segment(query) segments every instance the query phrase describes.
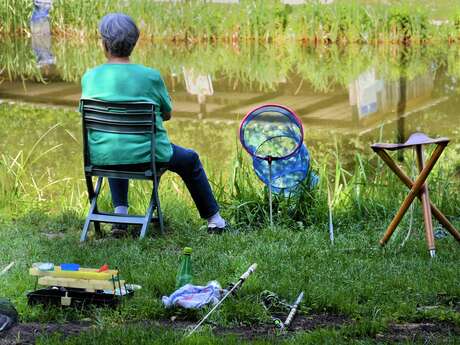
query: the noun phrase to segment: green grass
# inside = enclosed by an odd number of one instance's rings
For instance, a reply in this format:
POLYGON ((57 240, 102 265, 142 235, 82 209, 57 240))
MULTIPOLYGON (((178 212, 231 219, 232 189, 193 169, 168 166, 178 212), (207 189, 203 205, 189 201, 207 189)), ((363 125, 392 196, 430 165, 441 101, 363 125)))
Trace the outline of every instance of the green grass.
MULTIPOLYGON (((450 23, 444 24, 441 29, 431 23, 430 18, 433 14, 431 7, 413 1, 400 4, 394 1, 391 6, 376 5, 367 6, 355 1, 343 1, 328 5, 311 2, 301 6, 285 6, 278 0, 243 0, 237 5, 212 4, 199 0, 188 1, 183 3, 161 3, 144 0, 108 0, 93 2, 73 0, 56 0, 52 14, 52 27, 57 34, 76 36, 97 36, 97 24, 101 17, 110 12, 125 12, 134 17, 139 24, 145 39, 176 41, 243 41, 248 40, 265 41, 301 40, 320 44, 339 43, 398 43, 405 42, 420 43, 434 40, 447 41, 456 41, 459 35, 459 28, 456 24, 460 8, 457 4, 448 6, 450 23)), ((6 0, 6 6, 0 7, 0 16, 3 20, 0 26, 0 34, 29 33, 29 19, 33 4, 27 0, 6 0)))
MULTIPOLYGON (((270 290, 291 301, 302 289, 305 293, 302 314, 323 311, 347 315, 354 323, 336 330, 319 330, 309 333, 301 333, 280 342, 301 344, 342 343, 370 344, 377 333, 384 333, 390 322, 409 322, 426 319, 445 320, 460 326, 460 315, 451 309, 447 301, 458 301, 460 295, 458 261, 458 244, 450 236, 437 241, 438 258, 429 260, 424 237, 419 205, 414 208, 412 225, 408 214, 385 249, 378 247, 378 241, 407 191, 366 146, 349 155, 345 144, 339 141, 334 146, 318 145, 312 149, 313 165, 320 177, 320 185, 313 192, 306 189, 290 202, 275 198, 275 228, 270 230, 267 220, 267 194, 249 166, 246 155, 230 147, 225 160, 220 162, 210 152, 202 157, 225 216, 235 225, 235 231, 219 236, 209 236, 204 229, 182 183, 170 174, 165 175, 160 190, 167 223, 167 234, 161 237, 155 232, 145 240, 127 239, 90 240, 81 246, 77 243, 87 207, 82 177, 79 139, 77 114, 59 109, 39 109, 29 106, 2 104, 0 114, 9 126, 1 130, 8 143, 16 125, 31 133, 26 139, 15 135, 18 146, 2 144, 3 160, 10 164, 0 164, 1 195, 0 214, 0 268, 13 260, 17 263, 6 276, 1 277, 0 295, 10 298, 18 308, 22 321, 62 322, 89 318, 96 326, 92 332, 68 339, 67 344, 108 344, 118 340, 125 343, 155 343, 212 344, 237 343, 235 338, 212 336, 207 325, 203 332, 188 340, 183 340, 183 332, 154 326, 146 328, 139 324, 146 320, 158 320, 177 315, 190 321, 197 321, 206 311, 187 313, 163 309, 160 297, 173 292, 181 247, 193 247, 194 282, 200 284, 215 279, 225 285, 234 280, 252 263, 258 262, 258 270, 246 283, 237 297, 229 300, 210 320, 221 327, 265 324, 271 318, 259 302, 262 290, 270 290), (26 273, 31 264, 38 261, 77 262, 84 266, 96 267, 105 263, 121 269, 122 275, 128 282, 140 284, 143 288, 118 311, 100 309, 81 312, 28 306, 25 293, 33 289, 35 280, 26 273), (334 198, 333 208, 336 239, 334 247, 329 244, 327 217, 327 188, 329 184, 334 198), (417 306, 438 305, 438 310, 417 312, 417 306), (11 157, 17 157, 17 167, 11 171, 11 157), (404 241, 410 226, 412 235, 404 241), (58 144, 64 144, 51 151, 58 144)), ((430 178, 431 199, 460 227, 460 201, 458 169, 459 154, 458 145, 454 140, 430 178)), ((146 204, 147 187, 140 183, 133 183, 130 196, 132 211, 140 211, 146 204)), ((205 124, 195 124, 180 132, 181 144, 192 147, 197 137, 204 138, 205 124)), ((229 141, 234 132, 230 127, 215 137, 229 141)), ((55 336, 39 340, 41 344, 57 344, 63 342, 55 336)), ((457 336, 436 341, 454 344, 460 340, 457 336)), ((404 164, 406 170, 411 165, 413 157, 408 155, 404 164)), ((106 192, 101 205, 108 208, 110 203, 106 192)), ((275 340, 269 339, 258 343, 268 343, 275 340)))
MULTIPOLYGON (((168 124, 173 141, 199 150, 226 220, 230 220, 236 230, 222 236, 207 236, 184 186, 178 178, 168 174, 163 177, 160 191, 167 227, 165 237, 153 230, 147 240, 90 240, 82 246, 77 243, 88 205, 81 169, 81 144, 78 113, 60 109, 46 109, 2 103, 0 113, 4 125, 0 130, 0 268, 12 261, 17 263, 7 275, 0 277, 0 295, 10 298, 18 308, 22 321, 57 322, 90 319, 95 328, 87 333, 67 339, 66 344, 112 344, 116 342, 143 344, 229 344, 242 342, 230 336, 214 336, 208 325, 193 338, 185 340, 181 331, 155 325, 155 321, 177 316, 195 322, 208 310, 188 313, 162 308, 161 297, 173 291, 181 248, 193 246, 194 282, 202 284, 215 278, 224 285, 235 280, 253 261, 259 264, 258 271, 245 284, 238 297, 228 301, 210 320, 220 327, 254 326, 270 322, 270 314, 259 304, 262 290, 271 290, 292 301, 301 289, 306 293, 301 314, 325 311, 345 315, 354 322, 339 329, 320 329, 308 333, 302 332, 287 339, 259 339, 255 343, 318 344, 373 344, 377 333, 385 333, 389 324, 423 320, 448 321, 460 327, 460 317, 450 304, 459 302, 458 245, 450 236, 437 241, 438 258, 428 259, 419 205, 409 211, 387 247, 379 248, 378 241, 408 191, 369 150, 369 143, 378 140, 378 132, 356 144, 353 138, 339 138, 333 143, 328 142, 329 132, 307 133, 314 167, 320 178, 320 185, 313 191, 303 188, 299 196, 291 199, 275 198, 275 229, 268 227, 267 192, 253 172, 246 154, 238 150, 233 127, 194 122, 168 124), (144 287, 118 311, 102 309, 79 311, 28 307, 25 294, 34 288, 34 280, 26 271, 36 261, 76 262, 93 268, 106 263, 120 268, 126 280, 144 287), (330 245, 328 235, 328 187, 331 191, 336 240, 334 247, 330 245), (439 308, 424 312, 417 311, 417 307, 434 305, 439 308)), ((159 68, 165 76, 186 66, 209 73, 215 78, 225 75, 230 85, 269 91, 293 72, 309 82, 315 90, 328 91, 337 85, 344 86, 373 65, 386 80, 398 80, 402 53, 408 58, 404 72, 409 79, 431 70, 433 60, 446 68, 449 76, 459 76, 458 48, 431 45, 402 50, 396 46, 350 45, 348 50, 338 45, 326 45, 318 49, 300 45, 253 45, 243 43, 250 40, 266 41, 301 40, 320 43, 377 42, 397 42, 410 35, 412 43, 430 40, 454 41, 459 35, 455 12, 442 1, 433 16, 452 19, 438 31, 429 21, 432 14, 429 9, 419 7, 412 11, 409 5, 367 8, 352 4, 328 6, 310 5, 293 8, 279 6, 270 1, 244 1, 242 6, 203 5, 193 2, 183 5, 158 4, 137 0, 132 7, 122 7, 118 1, 55 1, 52 24, 56 34, 64 37, 54 44, 59 78, 77 82, 85 70, 103 60, 99 47, 86 37, 96 35, 96 23, 103 14, 116 10, 125 11, 136 18, 145 36, 134 56, 135 61, 159 68), (168 41, 240 41, 239 45, 158 46, 149 43, 151 37, 168 41), (83 39, 69 41, 66 35, 83 39)), ((458 131, 451 127, 447 134, 455 136, 430 179, 431 200, 460 228, 460 200, 458 131)), ((7 79, 42 79, 29 46, 7 38, 2 41, 0 64, 7 79)), ((0 35, 27 33, 31 2, 23 0, 6 0, 6 7, 0 7, 0 35)), ((131 212, 142 212, 147 202, 148 186, 132 182, 130 193, 131 212)), ((39 344, 62 344, 62 339, 56 335, 39 339, 39 344)), ((431 341, 452 344, 460 342, 457 335, 431 341)), ((106 191, 100 203, 103 208, 110 209, 110 199, 106 191)), ((403 165, 409 172, 413 157, 408 155, 403 165)), ((393 133, 383 133, 385 139, 394 137, 393 133)))

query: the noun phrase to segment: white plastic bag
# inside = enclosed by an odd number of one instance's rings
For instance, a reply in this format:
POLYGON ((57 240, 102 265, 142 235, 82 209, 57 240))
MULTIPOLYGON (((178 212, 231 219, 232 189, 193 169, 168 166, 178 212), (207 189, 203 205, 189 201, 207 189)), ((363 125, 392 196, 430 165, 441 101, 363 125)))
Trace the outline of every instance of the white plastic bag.
POLYGON ((198 286, 190 284, 187 284, 177 290, 169 296, 163 296, 162 301, 166 308, 177 306, 189 309, 198 309, 208 304, 216 304, 222 296, 224 292, 217 281, 211 281, 205 286, 198 286))

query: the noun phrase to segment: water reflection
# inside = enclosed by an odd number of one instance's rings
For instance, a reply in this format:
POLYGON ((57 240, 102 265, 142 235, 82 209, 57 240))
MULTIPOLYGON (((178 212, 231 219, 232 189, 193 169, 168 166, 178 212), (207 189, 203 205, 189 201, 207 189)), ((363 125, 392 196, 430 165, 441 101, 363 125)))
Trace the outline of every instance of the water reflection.
MULTIPOLYGON (((400 53, 400 67, 399 90, 399 97, 397 105, 397 143, 403 143, 406 141, 405 128, 405 120, 404 115, 406 111, 407 100, 407 65, 408 53, 407 55, 408 46, 404 45, 400 53)), ((403 162, 404 158, 403 150, 398 150, 398 160, 403 162)))
POLYGON ((201 119, 206 116, 207 111, 206 106, 206 96, 212 96, 214 93, 211 77, 209 74, 200 74, 195 72, 193 68, 186 69, 188 68, 183 67, 183 74, 187 92, 192 95, 196 95, 200 109, 200 111, 197 116, 200 120, 201 119))
POLYGON ((32 14, 30 26, 31 28, 32 48, 36 57, 37 64, 39 67, 43 67, 51 65, 55 63, 55 58, 51 51, 51 32, 50 28, 49 15, 52 5, 52 0, 34 0, 34 9, 32 14))
POLYGON ((429 107, 435 101, 433 92, 434 86, 435 74, 430 70, 411 79, 407 78, 407 66, 406 53, 402 49, 399 77, 397 80, 386 80, 381 77, 378 78, 374 67, 359 75, 357 79, 353 80, 348 87, 350 105, 352 108, 352 116, 357 124, 362 123, 369 123, 374 118, 385 119, 387 122, 392 120, 391 114, 396 113, 395 120, 397 124, 397 131, 396 142, 405 142, 406 138, 405 129, 405 118, 413 112, 416 112, 425 107, 429 107))
MULTIPOLYGON (((343 48, 335 46, 318 48, 296 44, 267 46, 241 45, 237 49, 232 45, 165 46, 139 42, 133 61, 160 69, 173 99, 173 120, 165 123, 172 141, 194 149, 200 153, 204 163, 216 167, 217 175, 224 171, 230 171, 238 144, 236 136, 239 121, 245 113, 256 106, 270 102, 288 105, 297 111, 305 128, 305 141, 314 160, 327 156, 328 151, 344 153, 341 159, 346 168, 352 170, 356 152, 370 154, 369 144, 376 141, 402 142, 407 134, 417 130, 424 131, 431 137, 446 136, 452 139, 449 153, 460 152, 459 108, 460 47, 392 47, 350 46, 343 48)), ((34 165, 34 179, 40 185, 45 185, 50 181, 70 177, 81 178, 81 134, 80 117, 76 111, 80 93, 80 77, 86 69, 104 62, 104 58, 96 42, 63 41, 53 45, 51 51, 56 57, 56 66, 46 75, 38 66, 31 41, 12 40, 7 38, 0 43, 0 93, 0 116, 5 125, 0 128, 0 152, 13 162, 20 151, 27 156, 41 136, 51 128, 56 128, 43 139, 37 149, 48 154, 34 165), (11 100, 42 104, 37 108, 9 106, 4 100, 11 100)))
MULTIPOLYGON (((373 47, 369 46, 323 47, 302 46, 298 44, 280 46, 240 45, 237 50, 233 45, 206 45, 188 46, 152 45, 141 41, 132 60, 160 69, 173 99, 175 118, 198 119, 212 123, 222 123, 234 126, 243 115, 253 108, 268 102, 288 105, 297 111, 308 131, 323 129, 332 130, 338 135, 377 133, 382 128, 391 128, 392 134, 388 141, 404 141, 405 135, 420 125, 419 118, 427 113, 435 114, 446 103, 459 102, 457 81, 460 71, 457 67, 460 48, 395 46, 373 47)), ((57 58, 54 75, 47 75, 48 83, 36 82, 45 76, 30 67, 30 57, 25 53, 15 60, 13 55, 26 51, 27 45, 24 41, 5 41, 0 44, 8 49, 1 49, 0 59, 3 81, 0 85, 0 99, 13 99, 28 102, 66 106, 75 109, 80 96, 79 78, 86 69, 103 62, 104 58, 96 42, 61 42, 53 47, 57 58)), ((459 115, 450 109, 442 114, 451 123, 459 125, 459 115)), ((448 134, 439 129, 440 121, 432 121, 430 135, 448 134)))
POLYGON ((350 104, 353 108, 353 112, 357 114, 359 118, 365 117, 378 111, 377 96, 383 89, 383 80, 377 80, 375 69, 373 68, 363 73, 349 85, 349 94, 350 104))

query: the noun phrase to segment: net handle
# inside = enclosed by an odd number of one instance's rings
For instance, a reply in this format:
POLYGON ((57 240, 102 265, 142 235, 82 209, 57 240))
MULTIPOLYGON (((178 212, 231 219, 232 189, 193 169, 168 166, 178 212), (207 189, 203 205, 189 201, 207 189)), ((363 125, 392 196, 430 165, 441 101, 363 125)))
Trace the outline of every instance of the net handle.
MULTIPOLYGON (((239 128, 239 138, 241 143, 243 147, 251 156, 266 160, 271 159, 273 160, 289 158, 293 155, 299 150, 303 143, 304 137, 304 129, 303 124, 299 116, 295 112, 295 111, 290 108, 286 106, 274 103, 267 103, 269 104, 262 105, 251 110, 245 115, 241 121, 239 128), (301 139, 299 144, 297 148, 290 154, 286 156, 282 157, 274 158, 270 156, 263 157, 255 155, 248 151, 246 147, 243 143, 242 136, 242 128, 248 117, 253 113, 265 107, 278 107, 288 111, 292 115, 293 115, 301 129, 300 133, 301 135, 301 139)), ((272 139, 267 139, 266 141, 272 139)), ((260 147, 262 145, 262 144, 258 146, 260 147)))

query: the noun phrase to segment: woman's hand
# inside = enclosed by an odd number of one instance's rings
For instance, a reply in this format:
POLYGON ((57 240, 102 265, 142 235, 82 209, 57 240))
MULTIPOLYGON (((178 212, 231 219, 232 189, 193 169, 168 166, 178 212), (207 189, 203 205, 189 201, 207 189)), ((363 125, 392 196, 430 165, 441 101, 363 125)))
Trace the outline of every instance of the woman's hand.
POLYGON ((163 119, 163 121, 167 121, 171 119, 171 112, 162 112, 162 115, 161 115, 163 119))

